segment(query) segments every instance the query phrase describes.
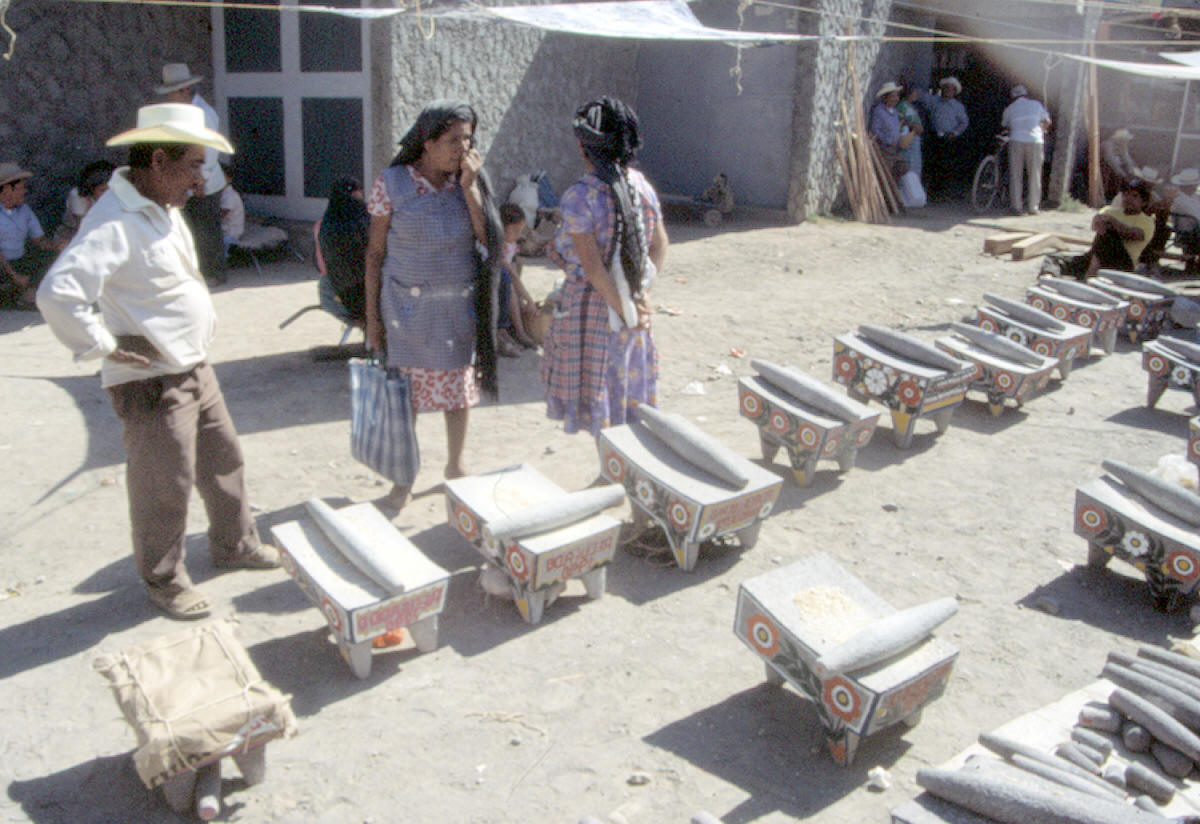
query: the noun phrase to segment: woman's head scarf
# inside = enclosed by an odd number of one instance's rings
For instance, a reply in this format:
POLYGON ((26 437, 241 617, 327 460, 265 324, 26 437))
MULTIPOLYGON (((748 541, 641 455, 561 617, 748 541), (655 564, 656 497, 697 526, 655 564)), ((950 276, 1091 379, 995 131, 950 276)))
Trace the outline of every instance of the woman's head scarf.
POLYGON ((604 97, 587 102, 577 110, 573 123, 573 129, 585 155, 592 164, 599 179, 611 187, 615 214, 612 250, 606 252, 606 263, 610 263, 613 255, 618 253, 632 295, 642 291, 646 256, 646 242, 643 223, 636 202, 636 196, 625 173, 641 145, 636 112, 617 98, 604 97))
MULTIPOLYGON (((477 178, 485 225, 486 242, 484 254, 477 256, 475 302, 476 318, 476 376, 484 392, 494 397, 498 395, 496 367, 496 325, 498 314, 499 269, 503 243, 503 229, 487 173, 481 168, 477 178)), ((468 123, 476 134, 478 119, 474 108, 464 101, 443 99, 433 101, 423 108, 413 125, 400 140, 400 148, 391 165, 414 165, 423 156, 425 141, 438 139, 456 122, 468 123)))

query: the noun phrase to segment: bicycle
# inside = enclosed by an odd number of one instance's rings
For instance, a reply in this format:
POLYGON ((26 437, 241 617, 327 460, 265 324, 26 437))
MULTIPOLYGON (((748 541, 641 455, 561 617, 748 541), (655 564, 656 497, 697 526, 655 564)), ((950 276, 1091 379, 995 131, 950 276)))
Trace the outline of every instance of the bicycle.
POLYGON ((990 210, 997 203, 1004 203, 1008 194, 1008 158, 1007 145, 1010 137, 1005 133, 999 133, 995 139, 995 148, 992 153, 984 157, 976 168, 970 194, 970 204, 974 212, 981 213, 990 210))

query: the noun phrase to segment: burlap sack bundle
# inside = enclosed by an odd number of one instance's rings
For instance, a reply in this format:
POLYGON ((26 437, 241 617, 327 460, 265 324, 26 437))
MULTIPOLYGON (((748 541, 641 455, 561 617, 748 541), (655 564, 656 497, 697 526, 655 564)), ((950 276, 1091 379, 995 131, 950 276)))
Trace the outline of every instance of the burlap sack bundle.
POLYGON ((136 733, 138 745, 132 757, 139 776, 149 788, 157 787, 172 775, 267 740, 295 732, 295 719, 290 707, 290 698, 263 680, 232 631, 233 620, 223 620, 183 630, 95 660, 94 669, 110 680, 117 703, 136 733))

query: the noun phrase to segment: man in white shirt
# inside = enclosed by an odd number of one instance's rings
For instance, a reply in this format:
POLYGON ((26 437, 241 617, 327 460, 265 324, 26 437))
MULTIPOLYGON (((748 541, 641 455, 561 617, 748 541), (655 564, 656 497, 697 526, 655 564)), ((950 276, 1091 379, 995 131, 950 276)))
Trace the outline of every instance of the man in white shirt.
POLYGON ((1010 201, 1014 214, 1022 214, 1023 177, 1028 181, 1028 212, 1032 215, 1038 214, 1041 201, 1042 172, 1044 160, 1044 132, 1051 123, 1050 116, 1041 102, 1032 99, 1023 85, 1017 84, 1011 91, 1012 101, 1002 114, 1002 126, 1009 131, 1008 154, 1010 201))
POLYGON ((1171 202, 1170 210, 1174 220, 1175 240, 1185 255, 1185 272, 1191 274, 1200 269, 1200 199, 1197 195, 1197 190, 1200 185, 1200 171, 1195 168, 1186 168, 1171 177, 1171 183, 1177 188, 1178 192, 1171 202))
POLYGON ((192 237, 179 211, 193 187, 201 186, 205 147, 232 151, 224 136, 205 127, 202 111, 190 105, 162 104, 140 108, 137 128, 113 137, 107 145, 129 145, 130 164, 114 172, 109 188, 83 218, 77 234, 44 278, 37 295, 38 306, 54 334, 74 353, 76 361, 101 360, 101 380, 123 425, 128 464, 127 487, 135 562, 153 603, 175 618, 202 618, 210 612, 210 601, 194 588, 183 563, 188 501, 193 484, 204 500, 210 521, 208 536, 215 567, 270 569, 281 563, 277 548, 261 544, 244 489, 242 452, 216 377, 205 358, 217 324, 214 309, 198 263, 192 237))
MULTIPOLYGON (((219 152, 208 146, 204 151, 203 186, 198 188, 183 208, 193 233, 202 271, 206 277, 217 283, 225 282, 225 250, 221 227, 220 198, 227 181, 220 163, 219 152)), ((157 93, 165 96, 168 102, 189 104, 199 107, 204 113, 205 126, 214 131, 220 131, 218 113, 196 92, 196 87, 204 78, 192 74, 185 63, 166 64, 162 70, 163 84, 154 88, 157 93)))

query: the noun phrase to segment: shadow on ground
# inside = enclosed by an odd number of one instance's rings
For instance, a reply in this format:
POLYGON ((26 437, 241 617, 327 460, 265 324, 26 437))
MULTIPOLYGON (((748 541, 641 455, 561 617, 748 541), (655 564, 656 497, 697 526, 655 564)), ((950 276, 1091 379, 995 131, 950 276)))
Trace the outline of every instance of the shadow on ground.
POLYGON ((836 765, 828 755, 817 715, 811 703, 791 690, 776 688, 764 683, 735 694, 717 704, 670 723, 645 737, 645 742, 689 761, 693 766, 740 788, 749 798, 719 816, 725 824, 744 824, 776 813, 800 820, 818 813, 866 783, 869 766, 892 766, 910 746, 900 736, 903 724, 861 741, 856 762, 848 768, 836 765))
MULTIPOLYGON (((137 822, 141 824, 174 824, 191 820, 174 814, 167 806, 159 792, 148 790, 137 775, 129 752, 119 755, 103 756, 39 778, 12 781, 8 787, 8 797, 20 805, 28 820, 37 824, 110 824, 114 822, 137 822)), ((224 812, 227 817, 231 809, 227 806, 224 812)))
POLYGON ((1137 572, 1114 561, 1106 570, 1094 569, 1082 564, 1073 567, 1054 579, 1036 588, 1016 603, 1028 609, 1042 609, 1049 606, 1051 613, 1062 620, 1081 621, 1108 632, 1146 643, 1166 645, 1169 635, 1184 633, 1190 628, 1185 608, 1171 614, 1165 614, 1156 609, 1145 579, 1124 572, 1137 572))

